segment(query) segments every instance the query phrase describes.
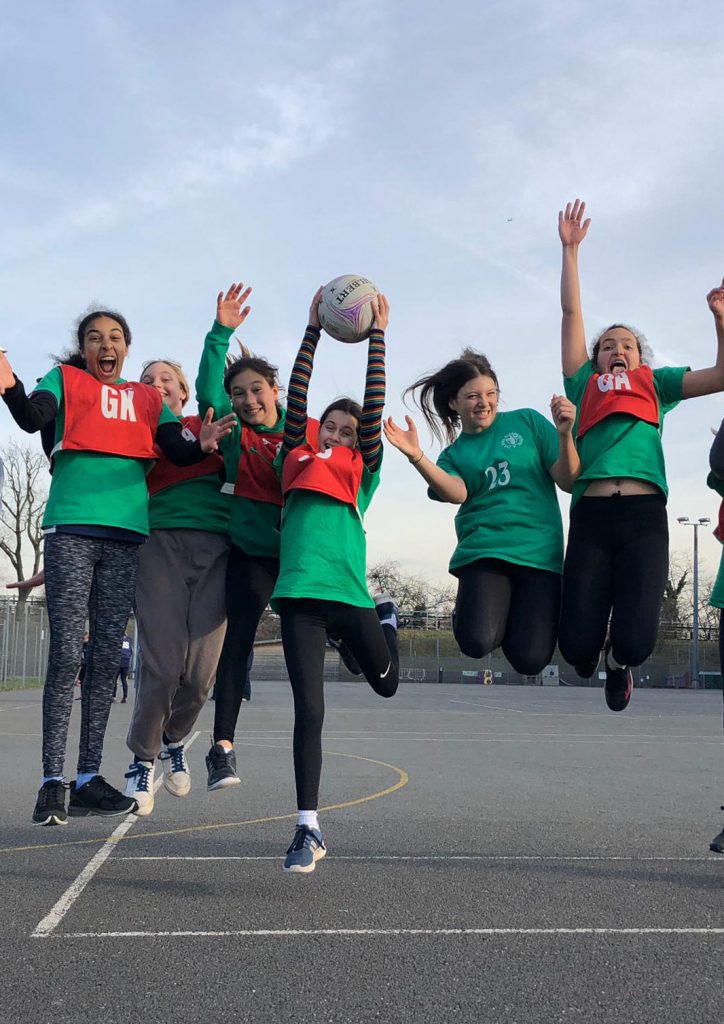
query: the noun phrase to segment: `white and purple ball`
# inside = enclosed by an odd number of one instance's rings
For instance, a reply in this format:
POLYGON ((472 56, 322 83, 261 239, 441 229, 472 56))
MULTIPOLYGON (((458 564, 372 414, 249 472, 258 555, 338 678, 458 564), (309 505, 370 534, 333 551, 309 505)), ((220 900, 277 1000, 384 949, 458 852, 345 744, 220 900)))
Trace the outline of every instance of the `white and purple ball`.
POLYGON ((335 339, 345 343, 356 343, 362 341, 369 335, 374 318, 370 300, 379 293, 374 284, 366 278, 358 275, 344 275, 331 280, 323 289, 319 307, 319 319, 324 330, 335 339))

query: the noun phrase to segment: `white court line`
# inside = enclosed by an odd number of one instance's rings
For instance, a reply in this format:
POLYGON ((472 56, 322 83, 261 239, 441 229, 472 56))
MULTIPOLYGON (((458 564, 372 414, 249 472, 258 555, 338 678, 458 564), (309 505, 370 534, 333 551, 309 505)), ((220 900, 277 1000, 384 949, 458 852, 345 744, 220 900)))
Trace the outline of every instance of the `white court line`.
POLYGON ((473 936, 596 936, 600 935, 659 936, 705 936, 724 935, 724 928, 683 927, 679 928, 634 928, 582 927, 578 928, 456 928, 424 929, 402 928, 358 929, 289 929, 279 930, 269 929, 213 931, 133 931, 64 933, 55 937, 63 939, 202 937, 200 938, 261 937, 284 938, 305 936, 354 937, 415 936, 438 937, 473 936))
MULTIPOLYGON (((686 863, 695 862, 716 863, 717 859, 724 863, 717 855, 707 856, 677 857, 656 856, 638 857, 592 855, 588 856, 566 855, 554 856, 532 855, 338 855, 328 855, 325 861, 388 862, 438 862, 442 861, 465 862, 622 862, 629 864, 655 862, 686 863)), ((212 855, 200 856, 178 855, 122 855, 117 860, 130 861, 277 861, 282 858, 278 855, 212 855)))
MULTIPOLYGON (((46 938, 51 935, 97 872, 110 855, 114 848, 137 820, 137 815, 129 814, 110 836, 44 918, 39 923, 30 937, 35 938, 46 938)), ((154 783, 154 796, 163 782, 163 774, 154 783)), ((188 750, 200 733, 198 730, 185 745, 188 750)))

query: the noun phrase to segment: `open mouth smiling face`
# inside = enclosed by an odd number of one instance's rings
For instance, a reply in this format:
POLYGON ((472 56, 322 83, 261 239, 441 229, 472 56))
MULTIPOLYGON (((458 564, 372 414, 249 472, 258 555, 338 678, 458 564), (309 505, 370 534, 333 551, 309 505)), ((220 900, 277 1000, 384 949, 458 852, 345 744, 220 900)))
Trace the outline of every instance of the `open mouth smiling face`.
POLYGON ((599 373, 620 374, 641 367, 641 358, 637 339, 628 329, 620 327, 616 327, 608 330, 600 339, 597 360, 597 369, 599 373))
POLYGON ((128 348, 122 328, 118 322, 106 316, 99 316, 88 324, 84 333, 82 351, 86 361, 88 371, 104 384, 113 384, 121 374, 128 348))

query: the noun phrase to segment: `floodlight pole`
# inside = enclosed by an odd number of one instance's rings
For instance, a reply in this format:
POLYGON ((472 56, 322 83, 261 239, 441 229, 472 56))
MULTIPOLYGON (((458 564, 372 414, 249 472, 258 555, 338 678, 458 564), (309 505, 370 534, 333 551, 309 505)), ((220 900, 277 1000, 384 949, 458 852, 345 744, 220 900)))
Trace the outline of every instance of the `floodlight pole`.
POLYGON ((695 689, 700 687, 699 668, 699 623, 698 590, 699 577, 698 568, 698 530, 700 526, 708 525, 711 521, 709 517, 700 517, 695 521, 690 520, 689 517, 678 517, 679 524, 693 527, 694 533, 693 580, 693 619, 691 664, 692 678, 692 685, 695 689))

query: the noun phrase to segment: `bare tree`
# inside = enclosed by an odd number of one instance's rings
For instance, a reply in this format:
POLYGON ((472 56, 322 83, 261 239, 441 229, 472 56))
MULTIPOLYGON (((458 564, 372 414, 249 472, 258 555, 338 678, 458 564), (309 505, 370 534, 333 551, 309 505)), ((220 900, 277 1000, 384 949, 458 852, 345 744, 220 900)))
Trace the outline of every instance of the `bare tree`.
POLYGON ((441 587, 432 584, 418 576, 403 571, 398 561, 388 560, 375 564, 369 568, 367 574, 368 581, 380 592, 388 592, 399 607, 409 611, 437 610, 454 600, 455 589, 453 585, 441 587))
MULTIPOLYGON (((9 559, 18 581, 38 572, 42 555, 42 529, 41 524, 47 499, 47 461, 43 453, 34 448, 30 443, 11 440, 0 449, 0 456, 4 464, 5 473, 0 514, 0 549, 9 559), (29 549, 32 568, 28 571, 25 556, 29 549)), ((18 601, 22 602, 27 599, 29 591, 18 591, 18 601)))

